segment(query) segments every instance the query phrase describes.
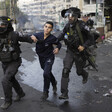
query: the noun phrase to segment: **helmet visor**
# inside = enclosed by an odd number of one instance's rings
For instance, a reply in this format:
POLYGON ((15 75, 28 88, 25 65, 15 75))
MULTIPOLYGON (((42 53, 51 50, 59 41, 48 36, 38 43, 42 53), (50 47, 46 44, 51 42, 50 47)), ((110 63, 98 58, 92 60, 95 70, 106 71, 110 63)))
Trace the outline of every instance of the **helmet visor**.
POLYGON ((0 33, 4 33, 7 29, 8 24, 5 22, 0 20, 0 33))
POLYGON ((73 12, 74 11, 68 10, 65 14, 65 18, 68 17, 78 17, 78 14, 73 12))

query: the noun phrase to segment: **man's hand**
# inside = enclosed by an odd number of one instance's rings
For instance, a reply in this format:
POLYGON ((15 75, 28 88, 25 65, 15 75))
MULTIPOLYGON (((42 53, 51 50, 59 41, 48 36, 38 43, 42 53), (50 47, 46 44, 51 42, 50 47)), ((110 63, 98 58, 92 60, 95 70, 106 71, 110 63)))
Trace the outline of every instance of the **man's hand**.
POLYGON ((55 48, 53 51, 54 54, 58 54, 59 50, 59 48, 55 48))
POLYGON ((79 46, 78 49, 80 52, 84 50, 85 48, 83 46, 79 46))
POLYGON ((31 38, 35 43, 39 40, 33 35, 32 34, 31 38))

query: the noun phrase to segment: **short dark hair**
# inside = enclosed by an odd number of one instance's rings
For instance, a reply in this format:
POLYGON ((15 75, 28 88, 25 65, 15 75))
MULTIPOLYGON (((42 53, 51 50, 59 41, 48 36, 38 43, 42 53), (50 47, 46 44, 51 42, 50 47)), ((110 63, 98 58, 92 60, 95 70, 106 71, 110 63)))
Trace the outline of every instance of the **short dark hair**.
POLYGON ((52 29, 53 27, 53 22, 49 21, 48 21, 44 24, 48 24, 52 25, 52 29))

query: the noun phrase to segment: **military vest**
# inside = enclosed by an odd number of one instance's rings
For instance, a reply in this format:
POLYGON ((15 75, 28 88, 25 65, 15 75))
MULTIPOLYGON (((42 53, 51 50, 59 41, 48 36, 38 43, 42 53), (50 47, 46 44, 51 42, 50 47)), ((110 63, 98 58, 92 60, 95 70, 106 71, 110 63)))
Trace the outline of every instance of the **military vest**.
POLYGON ((78 48, 80 41, 80 37, 79 39, 78 33, 76 29, 77 28, 73 28, 69 27, 68 30, 64 36, 64 39, 65 43, 69 49, 73 51, 73 52, 77 52, 78 51, 77 47, 78 48))
POLYGON ((18 59, 19 55, 18 53, 17 53, 12 40, 11 39, 10 34, 5 36, 8 36, 4 38, 0 38, 0 61, 3 62, 10 62, 14 60, 18 59))

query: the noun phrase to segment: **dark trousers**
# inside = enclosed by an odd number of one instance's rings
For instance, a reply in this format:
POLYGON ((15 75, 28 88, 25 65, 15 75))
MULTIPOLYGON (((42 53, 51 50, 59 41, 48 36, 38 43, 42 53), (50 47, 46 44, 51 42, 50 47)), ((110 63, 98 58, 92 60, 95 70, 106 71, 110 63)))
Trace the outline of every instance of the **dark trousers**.
POLYGON ((43 90, 44 92, 48 92, 49 91, 50 83, 50 81, 53 86, 56 82, 55 78, 52 73, 51 70, 52 72, 52 66, 54 62, 54 56, 51 56, 46 58, 44 57, 39 57, 39 59, 41 67, 44 71, 43 75, 44 79, 44 86, 43 90))
POLYGON ((17 74, 18 69, 21 64, 21 59, 17 59, 19 60, 8 63, 2 63, 2 67, 4 72, 4 76, 2 82, 2 84, 4 92, 5 97, 5 101, 9 101, 8 102, 12 101, 12 87, 13 87, 17 94, 20 95, 21 95, 23 91, 18 82, 15 78, 16 72, 17 74))
MULTIPOLYGON (((79 75, 83 76, 82 77, 87 74, 88 74, 84 69, 85 63, 86 65, 86 60, 82 59, 82 57, 78 54, 73 53, 71 50, 67 49, 66 55, 63 62, 64 66, 63 70, 66 69, 67 69, 68 72, 70 72, 70 71, 72 67, 74 62, 75 62, 77 75, 81 76, 79 75)), ((65 74, 64 76, 64 73, 62 73, 61 84, 61 92, 64 93, 62 92, 68 93, 68 87, 69 77, 69 73, 68 73, 67 77, 65 74), (64 77, 65 75, 66 77, 64 77)))

